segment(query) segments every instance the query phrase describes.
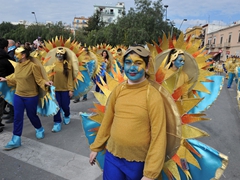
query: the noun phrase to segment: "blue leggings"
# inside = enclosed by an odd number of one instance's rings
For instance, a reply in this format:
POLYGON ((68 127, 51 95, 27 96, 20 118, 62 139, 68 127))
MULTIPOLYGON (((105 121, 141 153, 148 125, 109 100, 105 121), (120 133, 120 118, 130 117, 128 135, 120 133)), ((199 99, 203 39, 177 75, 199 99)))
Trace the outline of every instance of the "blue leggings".
MULTIPOLYGON (((70 113, 70 100, 69 91, 56 91, 55 94, 56 94, 56 98, 60 108, 61 109, 63 110, 64 114, 65 117, 69 117, 70 113)), ((59 110, 57 114, 54 117, 54 122, 59 123, 63 122, 62 121, 61 116, 61 110, 59 110)))
POLYGON ((26 112, 29 119, 32 124, 35 128, 36 129, 38 129, 42 127, 40 120, 37 114, 38 96, 30 97, 22 97, 15 94, 14 97, 14 125, 13 134, 19 136, 23 135, 22 134, 23 127, 24 113, 24 109, 26 109, 26 112))
POLYGON ((104 165, 103 176, 103 180, 140 180, 143 176, 143 174, 144 162, 127 161, 126 159, 116 157, 110 153, 111 152, 106 151, 104 165))
MULTIPOLYGON (((226 86, 231 87, 233 80, 235 76, 235 73, 233 73, 229 72, 228 76, 229 75, 228 81, 228 85, 226 86)), ((236 79, 235 81, 237 82, 236 79)))

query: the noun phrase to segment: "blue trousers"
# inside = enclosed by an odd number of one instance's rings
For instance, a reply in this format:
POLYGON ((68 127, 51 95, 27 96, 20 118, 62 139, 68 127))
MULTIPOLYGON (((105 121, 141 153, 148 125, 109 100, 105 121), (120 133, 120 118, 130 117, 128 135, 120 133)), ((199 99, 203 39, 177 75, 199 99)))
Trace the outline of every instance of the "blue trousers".
POLYGON ((56 115, 54 117, 54 122, 59 123, 63 122, 62 121, 61 116, 61 109, 63 110, 64 114, 65 117, 69 117, 70 113, 70 100, 69 91, 56 91, 55 93, 56 95, 56 99, 59 105, 60 109, 56 115))
POLYGON ((14 125, 13 134, 19 136, 23 135, 22 134, 23 127, 24 113, 24 109, 26 109, 26 112, 29 119, 34 128, 37 129, 41 128, 42 126, 41 122, 37 114, 38 96, 30 97, 22 97, 15 94, 14 97, 14 125))
POLYGON ((103 180, 140 180, 143 176, 143 174, 144 162, 127 161, 126 159, 116 157, 110 153, 111 152, 106 151, 104 165, 103 176, 103 180))
POLYGON ((235 76, 235 73, 233 73, 229 72, 228 74, 228 76, 229 74, 228 83, 227 87, 231 87, 233 80, 235 76))

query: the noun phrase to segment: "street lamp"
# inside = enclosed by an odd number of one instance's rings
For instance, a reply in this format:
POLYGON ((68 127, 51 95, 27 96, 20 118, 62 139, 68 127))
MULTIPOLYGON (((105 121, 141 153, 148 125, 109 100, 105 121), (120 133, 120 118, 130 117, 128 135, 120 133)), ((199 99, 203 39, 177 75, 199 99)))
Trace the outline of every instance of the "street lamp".
POLYGON ((187 21, 187 19, 183 19, 179 28, 180 31, 181 29, 181 27, 184 21, 187 21))
POLYGON ((166 19, 166 21, 169 21, 171 26, 171 38, 173 35, 173 28, 175 25, 174 21, 170 21, 170 19, 166 19))
POLYGON ((168 5, 164 5, 164 6, 166 9, 166 21, 167 19, 167 11, 168 5))
POLYGON ((33 13, 36 21, 36 24, 38 24, 35 12, 32 12, 32 15, 33 13))

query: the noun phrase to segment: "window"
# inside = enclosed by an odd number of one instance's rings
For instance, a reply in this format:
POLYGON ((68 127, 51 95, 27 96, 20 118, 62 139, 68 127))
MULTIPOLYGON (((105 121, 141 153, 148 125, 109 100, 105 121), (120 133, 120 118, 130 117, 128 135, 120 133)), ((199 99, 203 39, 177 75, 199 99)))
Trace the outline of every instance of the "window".
POLYGON ((77 25, 79 23, 79 19, 77 19, 76 23, 77 21, 77 25))
POLYGON ((231 41, 231 34, 229 34, 228 43, 232 42, 231 41))
POLYGON ((238 42, 240 42, 240 33, 239 31, 238 42))
POLYGON ((120 10, 119 8, 118 13, 121 14, 122 12, 121 8, 120 10))
POLYGON ((213 44, 217 43, 216 42, 216 37, 214 37, 213 40, 213 44))
POLYGON ((220 40, 220 44, 224 43, 223 42, 223 36, 221 36, 220 40))
POLYGON ((113 14, 113 9, 110 9, 110 14, 113 14))

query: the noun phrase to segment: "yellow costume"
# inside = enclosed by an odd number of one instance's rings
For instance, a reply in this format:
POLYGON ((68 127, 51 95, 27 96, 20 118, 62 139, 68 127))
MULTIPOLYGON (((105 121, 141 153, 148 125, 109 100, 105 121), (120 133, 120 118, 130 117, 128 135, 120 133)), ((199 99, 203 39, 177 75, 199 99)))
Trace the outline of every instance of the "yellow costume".
POLYGON ((68 62, 68 77, 65 76, 63 72, 63 62, 59 61, 57 61, 56 60, 54 70, 53 68, 54 73, 56 73, 53 77, 53 81, 55 88, 56 86, 56 91, 72 91, 74 90, 73 81, 73 72, 71 62, 68 62))
POLYGON ((131 85, 127 84, 118 86, 114 89, 110 97, 104 118, 94 143, 90 146, 91 150, 97 152, 104 149, 107 140, 107 150, 115 156, 131 161, 145 162, 144 171, 144 176, 155 179, 160 174, 159 169, 162 169, 165 160, 163 154, 165 154, 166 148, 166 121, 164 105, 162 98, 158 91, 146 80, 145 80, 139 84, 131 85))
POLYGON ((15 94, 16 94, 22 97, 32 97, 38 95, 39 91, 38 90, 38 86, 39 86, 44 90, 46 91, 47 89, 46 85, 45 87, 46 80, 43 79, 40 66, 39 66, 35 64, 29 60, 26 61, 22 63, 20 63, 16 66, 15 71, 16 76, 13 78, 7 78, 7 82, 9 86, 16 86, 16 90, 15 94))

